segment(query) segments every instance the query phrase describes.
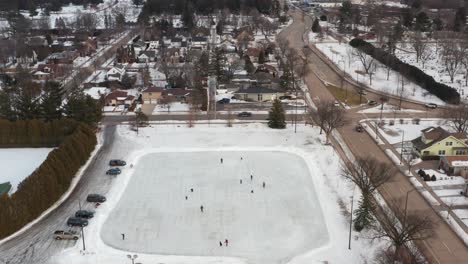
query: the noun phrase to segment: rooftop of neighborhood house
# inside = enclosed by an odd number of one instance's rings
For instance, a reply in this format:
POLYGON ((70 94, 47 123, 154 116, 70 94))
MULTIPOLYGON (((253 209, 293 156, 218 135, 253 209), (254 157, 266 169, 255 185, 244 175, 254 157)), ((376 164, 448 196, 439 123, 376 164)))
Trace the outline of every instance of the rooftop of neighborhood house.
POLYGON ((239 94, 272 94, 281 93, 283 92, 279 91, 263 87, 250 87, 246 89, 240 89, 235 93, 239 94))
POLYGON ((443 158, 445 158, 451 167, 468 167, 468 156, 446 156, 443 158))
POLYGON ((109 100, 130 100, 136 98, 132 95, 128 95, 128 93, 124 91, 114 91, 106 96, 106 99, 109 100))
POLYGON ((421 132, 425 139, 432 140, 430 141, 432 142, 426 143, 422 140, 422 136, 415 139, 411 141, 413 144, 417 149, 422 150, 435 144, 436 143, 441 141, 447 138, 447 137, 451 136, 464 142, 467 138, 467 137, 466 133, 462 133, 458 132, 454 133, 451 133, 441 127, 431 127, 421 130, 421 132))
POLYGON ((158 87, 153 86, 149 87, 141 92, 146 93, 155 93, 160 92, 161 94, 164 90, 165 89, 158 87))

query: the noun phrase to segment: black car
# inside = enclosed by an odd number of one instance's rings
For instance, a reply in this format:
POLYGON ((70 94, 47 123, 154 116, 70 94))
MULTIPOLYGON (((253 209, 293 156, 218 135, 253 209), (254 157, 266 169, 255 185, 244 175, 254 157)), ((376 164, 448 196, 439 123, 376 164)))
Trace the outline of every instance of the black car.
POLYGON ((97 194, 89 194, 87 197, 87 201, 90 202, 97 202, 101 203, 106 201, 106 198, 104 196, 97 194))
POLYGON ((222 98, 222 99, 217 102, 217 103, 222 104, 226 104, 230 103, 230 99, 228 98, 222 98))
POLYGON ((67 221, 67 225, 70 226, 78 226, 83 227, 88 225, 88 220, 82 218, 76 217, 70 217, 67 221))
POLYGON ((117 175, 121 173, 121 170, 118 168, 112 168, 106 171, 107 176, 108 175, 117 175))
POLYGON ((236 116, 241 117, 251 117, 252 115, 252 113, 250 112, 241 112, 236 116))
POLYGON ((76 211, 75 216, 75 217, 89 219, 94 217, 94 212, 86 210, 78 210, 80 211, 76 211))
POLYGON ((122 160, 114 159, 116 160, 110 160, 109 163, 110 166, 125 166, 126 164, 126 162, 122 160))
POLYGON ((369 102, 368 100, 368 105, 373 106, 373 105, 377 105, 377 102, 372 100, 370 100, 369 102))

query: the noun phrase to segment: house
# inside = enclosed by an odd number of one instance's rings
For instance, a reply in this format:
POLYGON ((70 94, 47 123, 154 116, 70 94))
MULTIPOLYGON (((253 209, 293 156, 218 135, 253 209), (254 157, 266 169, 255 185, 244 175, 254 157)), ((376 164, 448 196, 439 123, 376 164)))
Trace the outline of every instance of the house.
POLYGON ((413 148, 413 152, 422 158, 426 158, 442 156, 458 156, 467 155, 468 153, 467 135, 464 133, 451 133, 440 127, 430 127, 421 131, 421 136, 413 140, 412 139, 413 148))
POLYGON ((158 102, 162 97, 162 96, 164 89, 158 87, 152 86, 142 91, 142 95, 143 103, 148 104, 157 104, 158 102))
POLYGON ((34 79, 38 81, 45 81, 49 79, 50 77, 50 73, 41 71, 36 71, 33 75, 34 79))
POLYGON ((75 59, 79 57, 79 53, 76 51, 65 51, 61 52, 53 53, 47 57, 45 61, 46 61, 47 64, 72 64, 75 59))
POLYGON ((270 74, 271 76, 276 78, 278 75, 278 71, 274 66, 267 64, 262 64, 258 65, 256 70, 255 73, 262 72, 270 74))
POLYGON ((176 101, 186 103, 187 101, 187 99, 190 95, 191 91, 183 88, 171 88, 173 89, 168 89, 163 91, 162 96, 163 98, 168 99, 171 101, 176 101))
POLYGON ((197 37, 193 37, 191 41, 191 47, 193 48, 197 48, 203 50, 205 50, 207 47, 208 43, 208 39, 207 37, 203 37, 195 36, 197 37))
POLYGON ((122 78, 126 71, 126 68, 124 64, 117 64, 106 73, 107 79, 110 81, 121 81, 122 78))
POLYGON ((466 155, 464 156, 441 156, 440 159, 439 167, 445 171, 449 176, 455 175, 460 176, 467 178, 468 174, 468 156, 466 155))
POLYGON ((154 62, 156 58, 156 51, 154 50, 146 50, 139 55, 138 59, 139 63, 145 63, 154 62))
POLYGON ((245 89, 240 89, 234 93, 234 98, 241 100, 250 101, 262 102, 263 101, 270 101, 280 97, 284 95, 284 92, 282 92, 274 90, 268 88, 260 87, 256 86, 258 87, 252 87, 245 89))
POLYGON ((135 96, 131 95, 124 91, 116 91, 109 93, 105 98, 105 102, 107 106, 115 106, 124 105, 128 107, 133 104, 135 100, 135 96))

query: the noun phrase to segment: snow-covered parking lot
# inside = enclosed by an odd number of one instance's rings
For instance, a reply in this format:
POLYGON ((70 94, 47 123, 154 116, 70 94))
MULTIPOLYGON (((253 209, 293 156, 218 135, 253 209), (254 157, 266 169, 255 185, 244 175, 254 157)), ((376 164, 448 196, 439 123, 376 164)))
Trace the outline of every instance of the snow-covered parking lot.
POLYGON ((115 143, 133 150, 121 154, 133 168, 125 167, 123 173, 115 178, 110 192, 106 195, 108 200, 97 209, 96 215, 85 229, 87 251, 82 253, 80 240, 74 247, 55 256, 49 263, 125 263, 127 254, 137 254, 139 263, 321 263, 360 263, 372 259, 376 250, 382 243, 371 242, 362 235, 352 231, 352 250, 348 250, 349 214, 351 195, 355 194, 353 185, 340 177, 340 160, 332 147, 323 145, 325 140, 316 128, 301 126, 295 134, 292 127, 284 130, 272 130, 261 124, 238 124, 231 128, 220 125, 198 125, 189 129, 185 123, 158 125, 140 129, 138 135, 127 126, 118 126, 115 143), (229 240, 228 248, 224 243, 225 238, 229 240))

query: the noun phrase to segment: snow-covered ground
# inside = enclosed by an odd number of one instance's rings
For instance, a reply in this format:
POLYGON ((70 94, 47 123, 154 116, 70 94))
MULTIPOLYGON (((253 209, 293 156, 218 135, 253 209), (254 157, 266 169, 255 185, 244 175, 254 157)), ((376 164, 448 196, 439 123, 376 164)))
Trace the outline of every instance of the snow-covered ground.
MULTIPOLYGON (((400 43, 394 54, 401 60, 409 64, 417 67, 432 77, 439 82, 455 88, 460 93, 461 97, 467 99, 468 97, 468 85, 466 85, 465 76, 466 70, 461 63, 454 77, 454 82, 452 83, 443 61, 442 52, 443 48, 441 44, 437 45, 436 43, 427 43, 423 57, 427 59, 417 61, 416 57, 416 53, 410 44, 406 43, 400 43)), ((431 38, 426 41, 430 41, 435 42, 431 38)))
POLYGON ((410 141, 422 135, 420 131, 431 126, 437 127, 440 126, 447 130, 451 131, 450 126, 447 126, 446 121, 441 119, 433 119, 429 120, 421 119, 417 125, 412 121, 414 120, 406 119, 403 120, 404 124, 400 124, 400 119, 394 119, 394 125, 390 125, 389 122, 392 120, 385 120, 385 125, 379 129, 379 134, 383 136, 390 144, 395 144, 401 142, 402 138, 406 141, 410 141), (404 132, 404 137, 402 136, 404 132))
POLYGON ((0 166, 2 167, 2 171, 0 177, 0 183, 10 182, 12 186, 12 193, 16 191, 18 184, 31 174, 32 172, 44 162, 47 157, 49 153, 54 148, 0 148, 0 166))
MULTIPOLYGON (((370 79, 368 74, 361 74, 365 72, 361 62, 355 54, 355 49, 348 44, 344 43, 336 43, 329 42, 325 43, 315 43, 316 47, 323 53, 338 67, 343 70, 356 81, 365 83, 365 84, 373 89, 385 92, 393 95, 398 96, 403 92, 403 97, 414 100, 426 103, 434 103, 440 105, 446 104, 441 100, 415 84, 406 80, 404 82, 403 90, 401 87, 401 78, 397 72, 390 70, 389 80, 387 80, 387 70, 385 66, 375 60, 376 70, 372 77, 372 84, 370 84, 370 79)), ((370 58, 367 54, 365 58, 370 58)))
POLYGON ((398 106, 393 105, 385 103, 384 102, 383 110, 381 105, 377 105, 377 106, 365 109, 358 112, 359 113, 405 113, 420 113, 424 111, 412 109, 408 109, 402 108, 403 109, 398 109, 398 106))
MULTIPOLYGON (((56 21, 61 18, 67 25, 74 22, 78 14, 83 13, 87 13, 94 14, 98 20, 97 27, 100 28, 104 28, 105 24, 105 14, 112 19, 115 19, 117 13, 122 13, 124 16, 127 22, 136 22, 141 10, 141 6, 134 6, 132 0, 103 0, 103 3, 99 4, 94 9, 90 6, 86 8, 81 5, 75 5, 71 4, 67 6, 63 6, 61 10, 57 12, 50 12, 49 21, 51 28, 55 27, 56 21)), ((24 10, 20 12, 25 16, 33 20, 39 20, 46 17, 42 9, 37 9, 38 15, 33 17, 29 17, 29 11, 24 10)))
POLYGON ((166 104, 157 104, 153 111, 153 114, 165 114, 172 113, 189 112, 190 110, 190 105, 186 103, 176 102, 172 102, 174 103, 166 104))
POLYGON ((81 252, 81 242, 51 259, 49 263, 122 263, 128 260, 126 254, 138 254, 137 263, 293 263, 304 264, 317 263, 361 263, 372 260, 376 249, 382 246, 382 242, 372 242, 365 238, 366 234, 352 233, 352 250, 348 250, 348 241, 350 197, 355 194, 353 185, 340 176, 340 160, 332 147, 323 144, 325 140, 317 128, 300 126, 296 134, 291 126, 284 130, 272 130, 261 124, 242 124, 229 128, 224 125, 197 125, 190 129, 183 123, 160 125, 140 129, 138 135, 126 126, 118 126, 117 135, 119 144, 127 144, 135 150, 123 154, 128 163, 134 164, 133 169, 124 168, 123 173, 116 177, 106 203, 102 204, 86 229, 87 252, 81 252), (225 239, 229 239, 229 247, 218 245, 225 239), (264 180, 267 188, 261 187, 264 180), (205 212, 199 211, 202 204, 205 212), (125 240, 120 236, 125 232, 125 240))

